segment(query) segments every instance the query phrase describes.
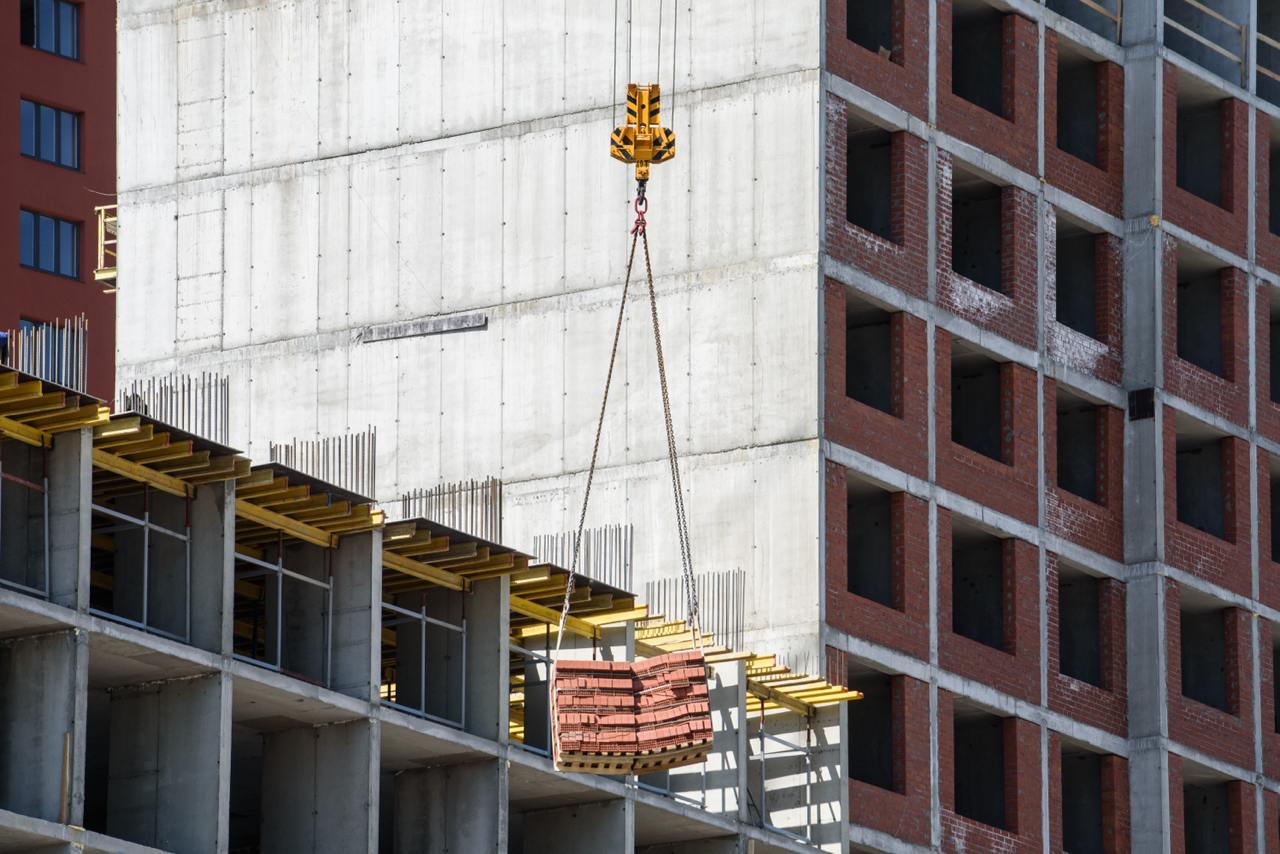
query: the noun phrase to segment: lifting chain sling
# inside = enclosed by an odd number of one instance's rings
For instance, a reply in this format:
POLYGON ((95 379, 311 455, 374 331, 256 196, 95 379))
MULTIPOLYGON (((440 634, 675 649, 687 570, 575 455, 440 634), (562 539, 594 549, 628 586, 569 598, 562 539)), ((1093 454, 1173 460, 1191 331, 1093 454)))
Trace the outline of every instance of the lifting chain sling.
POLYGON ((665 423, 667 449, 676 515, 676 527, 689 626, 695 649, 702 649, 702 637, 699 626, 698 597, 693 573, 691 549, 665 365, 647 232, 646 214, 649 207, 646 192, 650 164, 669 161, 675 154, 675 134, 660 125, 660 95, 658 85, 640 86, 629 84, 627 96, 627 124, 612 132, 611 154, 616 159, 635 164, 637 188, 634 210, 636 217, 630 232, 631 240, 623 287, 579 519, 573 542, 571 564, 557 633, 556 652, 560 650, 575 585, 574 575, 579 565, 581 543, 598 457, 599 449, 638 243, 643 245, 649 304, 665 423))

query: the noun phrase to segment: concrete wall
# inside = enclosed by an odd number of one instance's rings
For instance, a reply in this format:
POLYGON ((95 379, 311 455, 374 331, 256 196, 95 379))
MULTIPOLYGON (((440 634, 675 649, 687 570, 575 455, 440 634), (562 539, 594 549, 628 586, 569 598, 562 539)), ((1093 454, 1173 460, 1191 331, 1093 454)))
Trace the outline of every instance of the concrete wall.
MULTIPOLYGON (((379 430, 379 498, 450 479, 496 475, 506 480, 505 538, 518 547, 576 522, 625 262, 631 176, 606 150, 625 78, 650 81, 656 60, 657 4, 634 4, 630 45, 625 10, 617 25, 617 80, 613 80, 614 8, 576 0, 537 5, 431 0, 194 2, 123 0, 120 11, 120 205, 134 238, 120 245, 120 381, 173 371, 215 370, 231 377, 232 443, 263 457, 268 438, 325 436, 373 423, 379 430), (373 324, 478 311, 489 318, 486 329, 360 344, 359 331, 373 324)), ((679 8, 675 94, 670 93, 674 2, 664 4, 664 120, 678 133, 678 158, 653 173, 650 231, 671 393, 699 570, 747 570, 747 637, 796 635, 796 651, 815 656, 818 572, 817 325, 819 4, 711 1, 679 8)), ((634 523, 636 584, 677 572, 671 509, 657 380, 645 304, 630 307, 588 524, 634 523)))

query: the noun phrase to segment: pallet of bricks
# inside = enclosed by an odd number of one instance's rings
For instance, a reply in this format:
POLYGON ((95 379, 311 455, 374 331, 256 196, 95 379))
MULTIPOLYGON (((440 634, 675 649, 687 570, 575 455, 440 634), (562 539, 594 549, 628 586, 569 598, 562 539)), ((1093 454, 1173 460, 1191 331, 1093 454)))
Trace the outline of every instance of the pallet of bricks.
POLYGON ((555 764, 559 770, 604 774, 648 773, 703 761, 710 749, 712 735, 706 666, 702 652, 692 651, 667 654, 638 662, 559 660, 555 665, 553 688, 554 727, 553 740, 555 764))

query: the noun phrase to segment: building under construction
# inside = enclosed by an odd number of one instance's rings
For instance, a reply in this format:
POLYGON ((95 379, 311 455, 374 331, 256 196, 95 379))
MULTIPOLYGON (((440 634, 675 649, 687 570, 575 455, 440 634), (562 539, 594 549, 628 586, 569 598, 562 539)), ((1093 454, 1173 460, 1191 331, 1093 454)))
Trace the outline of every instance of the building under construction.
POLYGON ((278 464, 255 465, 238 452, 135 413, 110 414, 105 405, 26 375, 0 369, 0 851, 183 852, 367 852, 521 851, 766 852, 847 849, 846 690, 790 671, 772 655, 745 653, 702 639, 710 671, 711 744, 705 762, 653 773, 605 776, 556 771, 551 758, 548 666, 553 658, 640 661, 693 647, 686 625, 651 614, 630 592, 579 577, 561 643, 555 642, 568 572, 512 549, 419 518, 387 523, 372 501, 278 464))

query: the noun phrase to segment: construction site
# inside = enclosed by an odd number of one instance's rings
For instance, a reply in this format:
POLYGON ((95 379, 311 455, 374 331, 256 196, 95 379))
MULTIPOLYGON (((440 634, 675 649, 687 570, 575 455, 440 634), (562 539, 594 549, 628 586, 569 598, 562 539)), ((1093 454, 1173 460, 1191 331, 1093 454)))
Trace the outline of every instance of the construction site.
POLYGON ((1280 6, 1272 0, 614 0, 114 0, 21 0, 17 26, 22 107, 16 295, 0 309, 0 454, 0 851, 735 852, 1280 854, 1280 498, 1280 135, 1280 6), (91 133, 108 82, 116 85, 114 136, 91 133), (101 145, 115 148, 115 184, 108 184, 101 145), (94 296, 77 318, 78 285, 94 296), (97 333, 113 304, 114 334, 97 333))

